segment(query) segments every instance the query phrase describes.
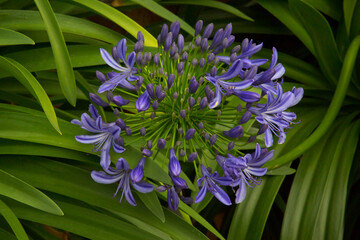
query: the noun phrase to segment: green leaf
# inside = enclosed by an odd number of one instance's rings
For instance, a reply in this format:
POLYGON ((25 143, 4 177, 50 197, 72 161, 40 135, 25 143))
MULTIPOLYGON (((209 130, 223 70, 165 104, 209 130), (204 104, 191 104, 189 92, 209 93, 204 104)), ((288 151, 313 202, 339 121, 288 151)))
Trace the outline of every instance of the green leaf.
POLYGON ((63 213, 59 207, 49 198, 44 194, 30 185, 25 182, 6 172, 0 169, 0 194, 16 200, 23 203, 46 212, 53 214, 59 215, 63 215, 63 213))
POLYGON ((5 58, 0 56, 0 67, 5 71, 7 71, 17 79, 21 84, 25 86, 38 101, 43 109, 49 121, 54 128, 61 134, 61 133, 55 113, 54 109, 51 102, 43 88, 30 72, 23 66, 15 61, 11 59, 5 58))
POLYGON ((329 132, 320 144, 314 147, 306 153, 301 161, 291 189, 285 213, 281 235, 282 239, 342 239, 344 228, 344 217, 346 201, 347 187, 348 178, 359 136, 360 122, 358 121, 354 124, 350 124, 352 115, 345 120, 337 122, 334 126, 333 131, 329 132))
POLYGON ((129 33, 133 36, 136 37, 139 30, 143 33, 145 40, 145 45, 151 47, 157 47, 157 41, 151 34, 138 24, 130 18, 116 9, 102 2, 95 0, 68 0, 84 6, 98 13, 109 19, 123 28, 129 33))
POLYGON ((0 212, 4 217, 6 221, 7 221, 14 232, 17 238, 23 240, 27 240, 29 239, 26 233, 18 219, 12 210, 1 200, 0 201, 0 212))
POLYGON ((164 212, 161 205, 156 193, 155 192, 145 193, 146 194, 138 192, 137 193, 138 197, 139 197, 146 207, 157 217, 163 222, 165 222, 165 217, 164 212))
POLYGON ((354 12, 356 4, 357 4, 357 0, 344 0, 343 3, 343 9, 345 25, 347 34, 349 35, 354 12))
POLYGON ((63 93, 66 98, 71 105, 76 106, 76 86, 75 79, 70 57, 58 22, 49 2, 46 0, 34 0, 39 10, 44 22, 49 38, 52 47, 60 84, 63 93))
POLYGON ((136 3, 156 14, 171 22, 179 21, 181 28, 185 30, 188 33, 193 36, 195 31, 192 27, 179 17, 178 16, 156 2, 151 0, 131 0, 131 1, 136 3))
POLYGON ((18 239, 14 236, 16 235, 14 235, 2 228, 0 228, 0 239, 15 240, 16 240, 18 239))
POLYGON ((311 6, 299 0, 290 0, 289 3, 290 9, 295 12, 296 16, 300 19, 304 27, 307 31, 314 45, 315 55, 322 70, 325 76, 330 80, 330 84, 334 85, 337 83, 339 74, 340 74, 341 64, 340 56, 337 47, 331 28, 324 16, 311 6))
POLYGON ((344 100, 351 78, 354 66, 360 46, 360 36, 357 36, 352 42, 349 47, 346 53, 342 67, 339 81, 335 92, 333 98, 327 111, 321 123, 318 128, 314 131, 310 137, 302 143, 295 147, 288 153, 276 159, 265 164, 265 166, 277 167, 298 157, 307 150, 318 142, 326 133, 332 126, 333 123, 340 110, 344 100))
MULTIPOLYGON (((112 30, 88 20, 83 19, 67 15, 59 14, 55 14, 61 30, 64 34, 66 33, 96 39, 116 45, 115 44, 124 36, 112 30)), ((44 23, 39 12, 30 10, 0 10, 0 27, 8 28, 17 30, 26 31, 42 31, 46 30, 44 23)))
POLYGON ((342 6, 341 1, 335 0, 302 0, 312 6, 318 10, 322 12, 336 20, 339 21, 342 15, 342 6))
POLYGON ((0 28, 0 46, 15 45, 29 44, 33 45, 35 44, 33 40, 25 35, 9 29, 0 28))
POLYGON ((290 175, 295 173, 296 171, 295 169, 285 166, 284 166, 274 169, 269 170, 266 174, 267 175, 290 175))
POLYGON ((26 181, 39 188, 73 198, 77 199, 92 205, 131 216, 143 222, 168 234, 175 239, 207 239, 202 233, 190 225, 173 213, 165 209, 164 211, 166 222, 162 222, 148 210, 140 200, 136 198, 137 206, 133 207, 124 201, 119 203, 120 196, 112 198, 117 186, 113 184, 107 185, 95 183, 90 176, 90 171, 81 169, 73 166, 48 159, 37 158, 29 156, 25 158, 20 156, 16 157, 8 156, 5 158, 0 155, 0 168, 10 172, 15 175, 19 175, 26 181))
MULTIPOLYGON (((48 225, 71 232, 90 239, 96 239, 100 240, 107 239, 160 239, 155 236, 145 232, 142 230, 126 222, 84 207, 78 206, 74 203, 68 203, 63 201, 57 200, 57 204, 64 210, 64 216, 56 216, 36 210, 12 201, 7 201, 9 205, 13 208, 17 216, 23 219, 37 222, 48 225)), ((62 197, 53 197, 55 199, 62 197)))
POLYGON ((207 7, 219 9, 233 14, 234 15, 240 18, 250 21, 254 21, 253 19, 245 14, 234 7, 228 4, 222 2, 210 0, 199 0, 195 1, 191 0, 179 0, 173 1, 169 0, 171 1, 164 1, 164 4, 181 4, 188 5, 205 6, 207 7))
POLYGON ((268 11, 286 26, 289 30, 293 32, 295 36, 299 38, 300 40, 306 47, 310 52, 314 54, 315 52, 314 45, 309 35, 298 19, 291 13, 289 9, 287 0, 271 1, 273 0, 256 0, 260 5, 268 11))

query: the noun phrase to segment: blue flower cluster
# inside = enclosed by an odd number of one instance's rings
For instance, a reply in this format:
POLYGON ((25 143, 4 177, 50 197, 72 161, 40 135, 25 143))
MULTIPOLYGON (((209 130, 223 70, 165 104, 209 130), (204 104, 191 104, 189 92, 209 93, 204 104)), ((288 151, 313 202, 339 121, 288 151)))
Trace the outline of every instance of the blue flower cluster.
POLYGON ((122 194, 131 205, 136 205, 130 185, 136 190, 143 193, 151 192, 155 187, 143 180, 145 161, 157 161, 160 155, 165 156, 171 181, 166 183, 159 182, 156 190, 160 192, 167 191, 169 208, 175 212, 178 208, 180 200, 188 204, 197 203, 203 200, 208 191, 225 205, 231 205, 231 200, 227 193, 221 186, 229 186, 237 189, 235 193, 235 203, 243 202, 248 187, 253 187, 261 183, 260 177, 266 174, 267 169, 262 166, 272 158, 274 151, 266 149, 272 146, 275 137, 280 145, 285 141, 287 131, 296 119, 296 114, 286 110, 298 103, 303 97, 303 89, 297 87, 284 93, 282 85, 285 69, 281 63, 277 63, 278 55, 275 47, 268 68, 263 71, 258 70, 269 60, 252 58, 261 49, 263 44, 256 44, 246 39, 230 49, 235 40, 231 23, 215 32, 210 40, 214 28, 212 23, 203 28, 203 23, 200 19, 195 26, 195 38, 185 44, 184 37, 180 32, 180 22, 174 22, 169 26, 164 24, 157 38, 158 48, 148 52, 144 51, 145 39, 140 31, 132 52, 128 53, 126 38, 121 40, 110 53, 101 48, 100 53, 105 62, 113 71, 103 74, 97 70, 96 75, 101 82, 98 93, 91 93, 90 98, 95 105, 113 109, 115 120, 109 123, 103 121, 94 105, 89 106, 90 117, 87 113, 82 113, 81 120, 71 121, 94 134, 75 136, 78 142, 94 145, 94 151, 100 151, 100 164, 104 171, 93 171, 91 175, 95 182, 104 184, 119 183, 115 195, 121 188, 122 194), (142 145, 140 150, 143 156, 135 168, 131 170, 126 160, 121 157, 117 162, 115 168, 111 168, 111 145, 115 152, 122 153, 127 146, 135 142, 142 145), (181 166, 185 164, 193 165, 200 191, 189 196, 188 183, 180 177, 181 166), (258 140, 254 153, 241 152, 240 147, 258 140), (208 166, 218 166, 214 172, 208 166), (267 148, 261 148, 260 144, 264 144, 267 148))

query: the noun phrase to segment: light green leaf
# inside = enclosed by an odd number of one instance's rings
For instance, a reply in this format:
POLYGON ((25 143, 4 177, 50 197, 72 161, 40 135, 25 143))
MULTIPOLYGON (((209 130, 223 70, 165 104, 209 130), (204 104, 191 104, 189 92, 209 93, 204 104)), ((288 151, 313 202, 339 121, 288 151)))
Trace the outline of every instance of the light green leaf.
POLYGON ((143 193, 137 192, 138 197, 139 197, 146 207, 157 217, 163 222, 165 222, 165 219, 164 212, 161 205, 156 193, 153 191, 153 192, 143 194, 145 193, 143 193))
POLYGON ((138 4, 152 12, 166 19, 171 22, 179 21, 180 24, 182 29, 183 29, 188 33, 193 36, 195 31, 192 27, 179 17, 178 16, 156 2, 152 0, 130 0, 138 4))
POLYGON ((35 44, 33 40, 27 36, 25 35, 9 29, 0 28, 0 46, 15 45, 29 44, 33 45, 35 44))
POLYGON ((59 207, 49 198, 44 194, 35 188, 12 175, 0 169, 0 195, 3 195, 33 207, 49 213, 59 215, 63 215, 63 213, 59 207))
POLYGON ((222 2, 210 0, 195 0, 197 1, 189 0, 179 0, 173 1, 169 0, 171 1, 164 1, 164 4, 182 4, 189 5, 204 6, 212 8, 216 8, 233 14, 238 17, 249 21, 254 21, 253 19, 245 14, 234 7, 228 4, 222 2))
POLYGON ((27 240, 29 239, 26 233, 18 219, 11 209, 1 200, 0 201, 0 212, 8 223, 14 232, 17 238, 23 240, 27 240))
MULTIPOLYGON (((112 30, 88 20, 83 19, 67 15, 59 14, 55 14, 61 30, 64 34, 66 33, 96 39, 116 45, 115 44, 124 36, 112 30)), ((17 30, 26 31, 45 31, 46 29, 43 21, 39 12, 30 10, 0 10, 0 27, 8 28, 17 30)))
POLYGON ((269 170, 266 174, 267 175, 290 175, 295 173, 296 171, 295 169, 285 166, 284 166, 274 169, 269 170))
POLYGON ((25 86, 38 101, 43 109, 49 121, 54 128, 61 134, 61 133, 55 113, 54 109, 51 102, 43 88, 30 72, 23 66, 17 62, 11 59, 5 58, 0 56, 0 67, 3 71, 7 71, 21 82, 21 84, 25 86))
POLYGON ((140 31, 143 33, 145 40, 145 45, 151 47, 157 47, 157 41, 151 34, 138 24, 130 18, 116 9, 102 2, 95 0, 69 0, 76 3, 77 3, 86 7, 93 11, 98 13, 111 20, 118 25, 123 28, 129 33, 136 38, 138 31, 140 31))
POLYGON ((63 93, 66 98, 71 105, 76 106, 76 86, 74 74, 72 67, 71 60, 58 22, 49 2, 46 0, 34 0, 39 10, 44 22, 49 38, 52 48, 57 70, 60 85, 63 93))

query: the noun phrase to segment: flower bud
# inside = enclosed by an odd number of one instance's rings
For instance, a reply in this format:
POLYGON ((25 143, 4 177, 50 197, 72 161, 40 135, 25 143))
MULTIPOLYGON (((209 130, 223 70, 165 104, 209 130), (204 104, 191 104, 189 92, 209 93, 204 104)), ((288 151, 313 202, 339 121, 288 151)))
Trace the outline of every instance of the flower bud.
POLYGON ((243 134, 243 130, 242 126, 239 125, 233 128, 228 131, 223 131, 223 133, 226 137, 233 138, 238 138, 242 136, 243 134))
POLYGON ((131 136, 132 134, 132 130, 128 127, 126 127, 125 130, 126 135, 131 136))
POLYGON ((195 99, 192 97, 190 97, 188 101, 189 105, 189 108, 192 109, 192 108, 195 104, 195 99))
POLYGON ((96 71, 96 76, 102 83, 106 81, 106 77, 105 76, 102 72, 98 71, 96 71))
POLYGON ((213 77, 215 77, 217 73, 217 68, 214 66, 213 66, 210 71, 210 75, 213 77))
POLYGON ((215 93, 212 91, 210 86, 208 84, 205 88, 205 92, 208 102, 211 102, 215 97, 215 93))
POLYGON ((153 119, 157 116, 156 115, 153 111, 150 116, 151 119, 153 119))
POLYGON ((178 93, 176 92, 174 92, 173 97, 173 99, 177 99, 178 95, 178 93))
POLYGON ((246 111, 239 122, 239 124, 243 124, 249 121, 252 115, 250 111, 246 111))
POLYGON ((164 149, 166 145, 166 140, 164 139, 159 139, 157 145, 158 148, 160 149, 164 149))
POLYGON ((146 89, 149 95, 152 99, 155 99, 154 90, 153 84, 151 83, 146 85, 146 89))
POLYGON ((160 61, 159 58, 159 53, 156 53, 153 57, 154 64, 157 66, 158 66, 160 61))
POLYGON ((181 54, 183 50, 184 46, 184 38, 182 34, 179 34, 178 39, 178 53, 181 54))
POLYGON ((147 157, 151 157, 152 155, 152 151, 148 149, 143 149, 142 151, 142 155, 146 156, 147 157))
POLYGON ((188 53, 185 51, 182 55, 182 59, 183 61, 187 61, 188 57, 188 53))
POLYGON ((201 37, 200 36, 196 38, 194 42, 194 43, 196 47, 199 46, 200 46, 201 42, 201 37))
POLYGON ((220 44, 221 44, 221 41, 222 43, 224 33, 222 28, 221 28, 217 30, 215 34, 212 42, 209 48, 209 49, 213 49, 220 44))
POLYGON ((213 145, 214 145, 217 139, 217 135, 215 134, 211 136, 210 140, 210 144, 213 145))
POLYGON ((199 62, 199 67, 202 68, 205 64, 205 59, 203 58, 201 58, 199 62))
POLYGON ((211 23, 207 25, 204 30, 202 37, 205 38, 209 38, 213 30, 214 26, 214 25, 215 24, 211 23))
POLYGON ((140 130, 140 132, 141 136, 145 136, 146 132, 146 131, 145 127, 141 127, 140 130))
POLYGON ((120 135, 118 139, 117 137, 116 143, 117 141, 117 144, 123 147, 124 145, 124 141, 122 137, 120 135))
POLYGON ((203 129, 204 127, 204 125, 201 121, 198 125, 199 129, 203 129))
POLYGON ((170 175, 175 176, 179 176, 181 172, 181 167, 179 162, 176 156, 174 148, 171 148, 170 151, 169 168, 168 166, 170 175))
POLYGON ((174 74, 171 74, 168 76, 167 83, 169 90, 172 86, 175 79, 175 75, 174 74))
POLYGON ((179 62, 177 65, 177 72, 178 74, 182 72, 183 71, 184 63, 185 62, 179 62))
POLYGON ((207 58, 209 64, 210 63, 215 59, 215 54, 214 53, 210 53, 207 58))
POLYGON ((147 143, 147 147, 150 151, 153 145, 152 141, 150 140, 148 140, 147 143))
POLYGON ((208 44, 208 39, 206 38, 204 38, 201 40, 200 47, 201 52, 205 52, 203 51, 207 50, 208 44))
POLYGON ((240 103, 237 107, 237 112, 238 112, 242 111, 242 105, 240 103))
POLYGON ((236 45, 231 51, 231 55, 233 53, 238 53, 240 50, 240 45, 236 45))
POLYGON ((137 41, 134 46, 134 49, 135 53, 142 52, 144 48, 144 42, 142 41, 137 41))
POLYGON ((160 94, 159 98, 158 96, 158 101, 161 102, 166 96, 165 92, 163 90, 160 94))
POLYGON ((208 101, 206 97, 203 97, 200 102, 200 110, 204 109, 207 105, 208 103, 208 101))
POLYGON ((120 96, 115 96, 112 98, 112 102, 116 104, 116 105, 120 107, 124 105, 126 105, 131 101, 129 100, 124 99, 120 96))
POLYGON ((230 151, 234 148, 235 144, 232 140, 230 143, 229 141, 228 147, 228 151, 230 151))
POLYGON ((173 58, 177 50, 177 48, 175 42, 173 42, 170 49, 170 57, 173 58))
POLYGON ((164 24, 161 31, 159 37, 160 35, 160 43, 164 43, 167 37, 168 33, 168 28, 167 24, 164 24))
POLYGON ((230 62, 233 63, 237 58, 237 54, 236 53, 232 53, 230 56, 230 62))
POLYGON ((169 32, 167 35, 164 45, 164 51, 166 52, 170 49, 172 42, 173 36, 172 32, 169 32))
POLYGON ((209 132, 208 134, 207 131, 204 135, 205 141, 209 140, 210 138, 209 132))
POLYGON ((185 180, 177 176, 174 176, 170 175, 171 178, 173 182, 175 187, 178 188, 182 189, 186 189, 188 188, 187 184, 185 180))
POLYGON ((181 118, 183 118, 184 119, 186 115, 186 110, 181 110, 180 113, 181 118))
POLYGON ((189 163, 190 162, 193 162, 197 157, 197 152, 194 152, 190 154, 188 158, 189 163))
POLYGON ((183 135, 183 130, 184 129, 180 128, 178 130, 179 135, 183 135))
POLYGON ((185 140, 189 140, 194 137, 194 135, 196 131, 196 130, 192 128, 188 130, 187 131, 185 135, 185 140))
POLYGON ((203 25, 203 21, 201 20, 199 20, 195 25, 195 35, 193 36, 197 36, 200 32, 202 29, 203 25))
POLYGON ((257 133, 257 135, 261 135, 262 134, 267 130, 268 126, 267 124, 262 124, 259 129, 257 133))
POLYGON ((257 136, 251 136, 249 137, 247 142, 250 143, 255 141, 257 136))
POLYGON ((97 95, 93 93, 90 93, 89 96, 90 100, 95 104, 102 107, 106 107, 110 105, 109 104, 105 102, 97 95))
POLYGON ((157 98, 159 98, 161 94, 162 90, 162 86, 161 85, 157 85, 159 86, 156 86, 155 90, 155 94, 157 98))
POLYGON ((185 153, 184 149, 180 149, 179 155, 182 159, 185 155, 185 153))
POLYGON ((155 111, 158 109, 159 105, 158 101, 156 100, 155 100, 152 105, 152 107, 154 110, 155 111))
POLYGON ((120 118, 118 118, 115 123, 116 123, 117 127, 118 126, 123 130, 125 130, 126 126, 125 122, 120 118))
POLYGON ((170 31, 172 32, 173 36, 173 37, 175 40, 178 35, 180 30, 180 23, 177 21, 176 21, 172 23, 170 27, 170 31))
POLYGON ((192 94, 196 92, 198 88, 199 84, 196 80, 197 79, 193 76, 190 80, 189 89, 189 93, 192 94))

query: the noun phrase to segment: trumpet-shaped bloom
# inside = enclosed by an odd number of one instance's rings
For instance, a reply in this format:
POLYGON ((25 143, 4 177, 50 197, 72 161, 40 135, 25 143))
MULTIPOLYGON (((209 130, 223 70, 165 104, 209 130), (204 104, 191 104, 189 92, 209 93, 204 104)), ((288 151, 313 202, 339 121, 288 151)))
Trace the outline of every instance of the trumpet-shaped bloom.
MULTIPOLYGON (((138 191, 142 193, 146 193, 151 192, 154 188, 154 186, 148 183, 140 181, 143 179, 145 158, 141 159, 138 164, 135 168, 131 170, 127 162, 124 158, 120 158, 116 164, 116 169, 110 167, 104 168, 104 171, 92 171, 91 176, 95 182, 103 184, 111 184, 119 181, 118 187, 114 195, 115 198, 119 190, 122 190, 120 201, 121 202, 124 195, 127 202, 132 205, 136 207, 136 202, 133 196, 131 191, 130 184, 138 191)), ((110 159, 106 160, 110 162, 110 159)), ((106 157, 110 158, 109 156, 106 157)))
POLYGON ((104 122, 94 106, 90 103, 89 110, 92 117, 90 117, 87 113, 83 113, 81 117, 81 121, 76 119, 72 120, 72 123, 80 125, 84 129, 88 131, 97 134, 93 135, 79 135, 74 137, 78 142, 86 144, 94 144, 94 151, 100 151, 98 150, 104 151, 108 153, 112 145, 115 152, 122 153, 125 149, 117 143, 118 138, 119 140, 121 130, 119 126, 114 123, 106 123, 104 122))
POLYGON ((121 73, 115 72, 111 72, 108 74, 109 80, 104 82, 99 88, 98 91, 100 93, 107 91, 114 90, 118 86, 135 91, 135 87, 127 81, 133 81, 138 79, 138 76, 136 76, 137 70, 134 66, 135 60, 135 52, 131 52, 126 58, 126 49, 127 51, 126 39, 122 39, 116 46, 116 54, 119 59, 125 64, 125 67, 121 66, 107 51, 101 48, 100 52, 103 59, 106 63, 108 65, 121 73))
POLYGON ((271 159, 274 153, 273 150, 268 152, 267 149, 261 149, 260 145, 257 143, 255 152, 251 154, 247 154, 243 157, 239 157, 237 158, 230 154, 228 154, 227 158, 221 156, 217 156, 217 161, 222 167, 226 176, 231 177, 233 181, 231 185, 233 187, 239 186, 235 194, 236 196, 235 202, 239 203, 243 201, 246 195, 246 186, 253 187, 261 183, 261 181, 253 176, 264 176, 268 169, 261 166, 271 159))
POLYGON ((268 96, 266 104, 258 104, 257 107, 250 107, 249 111, 258 116, 254 118, 261 124, 268 126, 265 132, 265 143, 268 148, 273 144, 273 134, 279 137, 278 143, 280 144, 284 142, 286 137, 285 130, 287 128, 292 124, 292 121, 296 119, 296 114, 289 112, 283 112, 290 107, 295 105, 302 99, 303 93, 303 88, 297 88, 299 89, 293 88, 291 91, 284 93, 280 84, 277 84, 277 93, 275 98, 271 92, 267 92, 267 96, 268 96))
POLYGON ((215 91, 216 90, 214 99, 209 103, 209 108, 214 108, 218 106, 221 102, 221 98, 223 93, 222 88, 224 88, 227 92, 236 94, 234 93, 239 93, 240 91, 241 90, 251 86, 253 80, 250 79, 238 82, 229 82, 224 80, 229 80, 234 78, 238 76, 241 70, 242 70, 243 64, 240 60, 236 60, 230 67, 226 73, 220 76, 216 76, 214 77, 208 74, 205 78, 207 80, 212 83, 215 87, 215 91))
POLYGON ((207 169, 206 169, 204 165, 201 165, 201 170, 203 177, 199 178, 197 182, 200 187, 203 182, 203 184, 199 192, 196 197, 195 202, 196 203, 201 202, 205 196, 207 191, 209 191, 220 201, 224 204, 227 205, 231 205, 231 202, 229 197, 225 191, 218 185, 216 184, 219 184, 223 186, 228 186, 232 184, 232 180, 231 177, 220 177, 218 173, 216 171, 212 174, 211 175, 207 169))

